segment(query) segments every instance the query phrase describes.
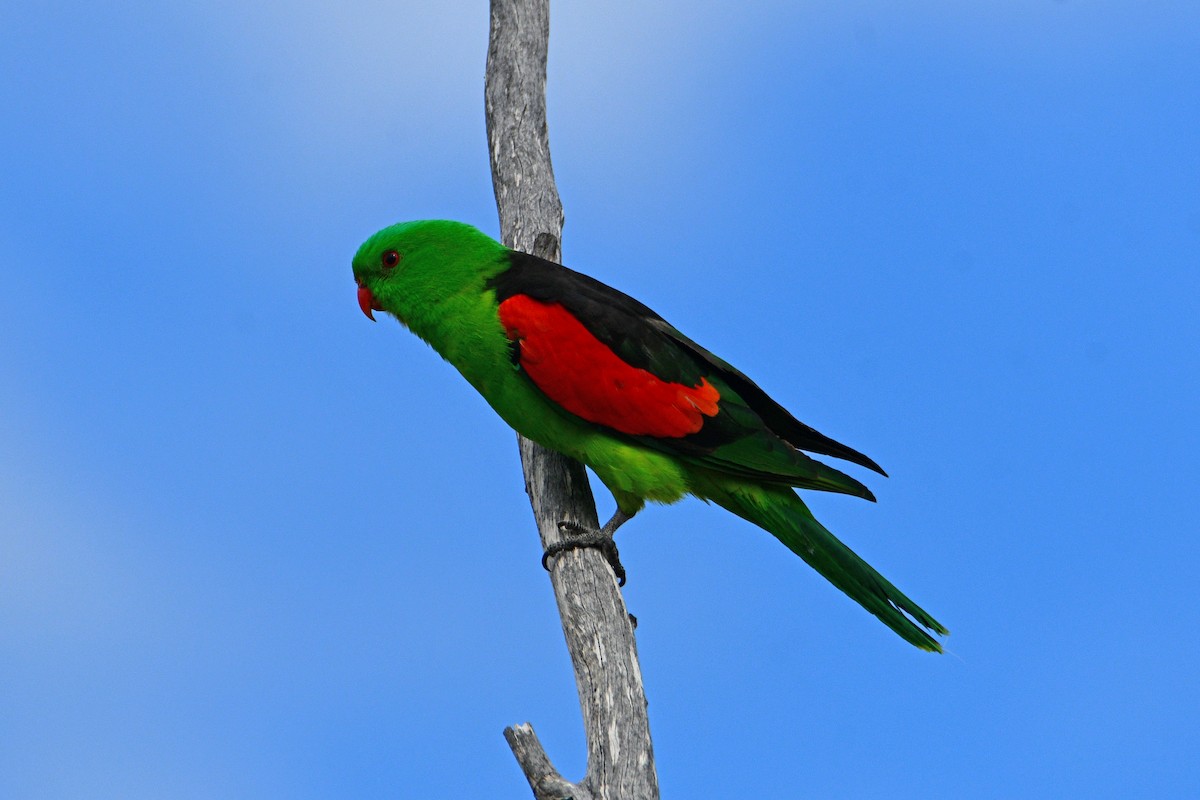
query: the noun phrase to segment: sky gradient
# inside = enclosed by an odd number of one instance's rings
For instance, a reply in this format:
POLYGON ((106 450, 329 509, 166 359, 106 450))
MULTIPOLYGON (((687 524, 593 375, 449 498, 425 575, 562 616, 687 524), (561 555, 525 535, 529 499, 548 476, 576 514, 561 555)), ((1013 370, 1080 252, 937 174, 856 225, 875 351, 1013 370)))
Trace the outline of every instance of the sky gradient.
MULTIPOLYGON (((1107 798, 1200 796, 1196 491, 1200 390, 1200 6, 1187 2, 641 2, 553 6, 549 90, 550 142, 566 215, 564 261, 636 297, 752 377, 803 421, 877 459, 889 480, 851 467, 880 501, 808 495, 820 520, 953 631, 943 657, 913 650, 756 527, 695 501, 650 509, 620 531, 663 792, 670 797, 1107 798)), ((388 317, 371 326, 356 306, 349 258, 371 232, 401 219, 454 217, 497 234, 483 123, 485 3, 298 2, 286 14, 229 3, 50 2, 3 6, 0 16, 0 619, 0 798, 529 797, 500 730, 529 720, 567 778, 582 776, 584 752, 575 687, 520 476, 514 437, 454 371, 388 317)))

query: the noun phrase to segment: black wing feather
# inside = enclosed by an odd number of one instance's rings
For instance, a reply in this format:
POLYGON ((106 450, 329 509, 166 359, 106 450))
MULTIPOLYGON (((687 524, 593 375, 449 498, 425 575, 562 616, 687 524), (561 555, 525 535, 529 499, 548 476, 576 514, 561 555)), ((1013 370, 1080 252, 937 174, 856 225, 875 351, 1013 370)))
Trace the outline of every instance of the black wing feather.
MULTIPOLYGON (((651 309, 635 299, 595 279, 548 260, 529 254, 509 251, 510 267, 490 281, 500 303, 515 295, 525 295, 542 302, 561 304, 595 336, 632 366, 649 371, 661 379, 696 386, 703 377, 715 379, 731 388, 769 431, 795 449, 836 457, 887 475, 872 459, 800 422, 744 374, 682 334, 651 309)), ((703 454, 748 434, 744 421, 724 412, 707 421, 701 431, 672 442, 683 450, 703 454)))

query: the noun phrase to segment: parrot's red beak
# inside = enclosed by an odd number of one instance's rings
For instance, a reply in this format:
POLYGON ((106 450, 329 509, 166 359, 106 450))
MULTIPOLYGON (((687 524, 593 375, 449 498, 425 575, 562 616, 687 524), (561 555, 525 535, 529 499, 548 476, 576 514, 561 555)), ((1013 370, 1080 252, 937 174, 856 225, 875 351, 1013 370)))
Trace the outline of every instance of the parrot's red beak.
POLYGON ((357 291, 358 304, 365 315, 374 322, 373 310, 380 310, 370 289, 364 285, 360 285, 357 291))

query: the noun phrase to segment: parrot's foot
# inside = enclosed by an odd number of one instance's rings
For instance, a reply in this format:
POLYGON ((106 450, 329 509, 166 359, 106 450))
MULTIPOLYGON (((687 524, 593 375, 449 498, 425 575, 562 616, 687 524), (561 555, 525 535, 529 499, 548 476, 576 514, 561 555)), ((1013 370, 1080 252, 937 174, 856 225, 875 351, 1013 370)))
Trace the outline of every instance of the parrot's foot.
POLYGON ((570 521, 558 522, 558 528, 568 537, 547 547, 542 558, 542 566, 549 572, 549 559, 569 550, 584 547, 594 547, 600 550, 608 562, 618 580, 618 586, 624 586, 626 581, 626 572, 620 561, 618 550, 612 535, 621 524, 631 517, 618 511, 602 529, 598 530, 570 521))

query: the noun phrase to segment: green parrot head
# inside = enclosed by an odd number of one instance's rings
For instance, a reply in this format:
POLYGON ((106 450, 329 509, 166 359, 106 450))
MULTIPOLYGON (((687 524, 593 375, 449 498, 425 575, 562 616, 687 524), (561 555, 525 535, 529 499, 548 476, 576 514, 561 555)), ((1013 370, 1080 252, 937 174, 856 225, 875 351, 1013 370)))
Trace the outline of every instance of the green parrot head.
POLYGON ((502 245, 473 227, 459 222, 440 220, 425 220, 399 223, 380 230, 361 245, 353 260, 353 274, 358 287, 358 302, 363 312, 374 321, 373 312, 381 310, 392 314, 411 328, 417 320, 435 311, 445 300, 471 290, 482 293, 488 278, 503 268, 500 259, 505 250, 502 245))

